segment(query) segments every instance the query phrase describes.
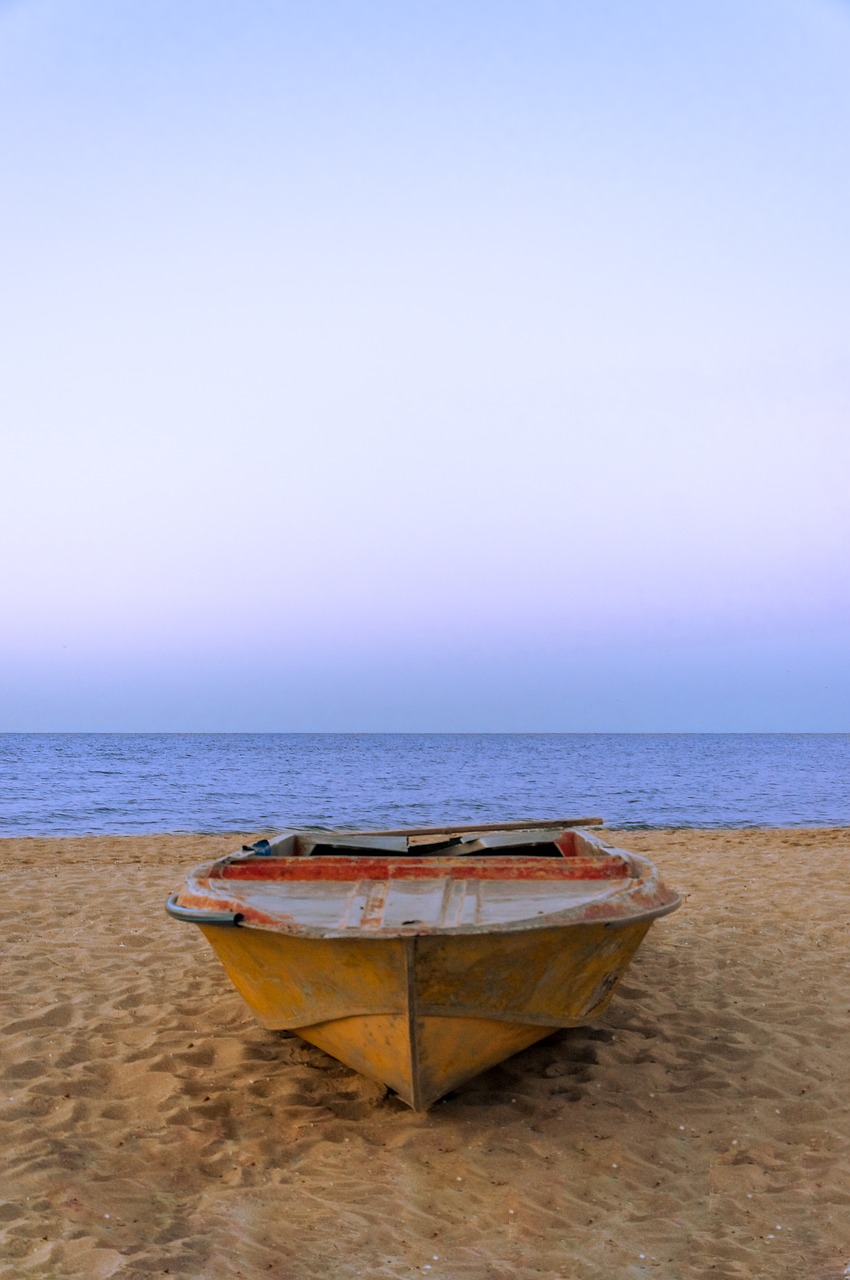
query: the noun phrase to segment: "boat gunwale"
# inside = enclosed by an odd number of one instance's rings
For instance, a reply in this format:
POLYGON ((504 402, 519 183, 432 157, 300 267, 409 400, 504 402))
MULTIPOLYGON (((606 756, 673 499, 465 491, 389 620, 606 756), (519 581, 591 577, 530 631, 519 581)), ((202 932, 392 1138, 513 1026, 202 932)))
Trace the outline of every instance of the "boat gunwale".
POLYGON ((472 925, 430 926, 421 924, 373 929, 351 926, 344 928, 328 928, 292 923, 251 913, 254 918, 248 918, 244 906, 234 902, 231 907, 209 907, 209 919, 200 918, 205 908, 197 906, 190 907, 196 918, 175 914, 171 908, 186 905, 175 901, 179 895, 173 895, 165 909, 175 918, 196 924, 203 928, 232 926, 240 929, 320 940, 346 940, 358 943, 381 943, 387 940, 432 936, 452 937, 525 932, 554 927, 577 928, 602 924, 611 928, 625 927, 659 918, 676 911, 682 902, 681 896, 671 892, 670 897, 661 903, 639 910, 590 916, 586 908, 570 909, 520 920, 472 925), (216 920, 215 914, 228 915, 228 919, 216 920))
POLYGON ((603 846, 600 852, 606 855, 615 852, 631 868, 632 874, 612 880, 611 893, 574 906, 512 920, 448 925, 433 925, 417 922, 406 925, 379 927, 310 925, 279 914, 269 915, 239 899, 217 892, 210 882, 211 874, 225 861, 221 859, 195 868, 188 876, 183 888, 171 901, 179 908, 191 910, 195 917, 191 922, 208 928, 232 921, 216 921, 215 915, 233 914, 232 923, 240 928, 317 939, 345 939, 355 942, 381 942, 388 939, 424 936, 467 936, 491 933, 511 933, 555 927, 578 927, 585 925, 627 926, 656 919, 678 909, 682 897, 662 884, 656 864, 638 854, 603 846), (207 910, 211 913, 208 921, 196 918, 207 910))

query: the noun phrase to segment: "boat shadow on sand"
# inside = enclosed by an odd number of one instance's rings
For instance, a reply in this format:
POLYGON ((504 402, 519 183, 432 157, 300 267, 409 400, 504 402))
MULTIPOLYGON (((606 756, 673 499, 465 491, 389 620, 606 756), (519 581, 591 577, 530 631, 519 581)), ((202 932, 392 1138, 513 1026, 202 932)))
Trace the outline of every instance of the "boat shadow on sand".
MULTIPOLYGON (((598 1074, 601 1047, 616 1039, 616 1032, 606 1027, 584 1026, 557 1030, 552 1035, 491 1068, 444 1096, 432 1114, 449 1116, 465 1106, 496 1109, 508 1104, 517 1115, 538 1114, 542 1095, 559 1103, 578 1103, 585 1099, 598 1074)), ((266 1066, 275 1059, 282 1065, 305 1068, 317 1074, 317 1090, 308 1090, 303 1097, 304 1104, 320 1105, 341 1120, 359 1120, 378 1111, 408 1113, 407 1105, 390 1089, 359 1074, 289 1031, 268 1032, 269 1040, 260 1053, 266 1066)))

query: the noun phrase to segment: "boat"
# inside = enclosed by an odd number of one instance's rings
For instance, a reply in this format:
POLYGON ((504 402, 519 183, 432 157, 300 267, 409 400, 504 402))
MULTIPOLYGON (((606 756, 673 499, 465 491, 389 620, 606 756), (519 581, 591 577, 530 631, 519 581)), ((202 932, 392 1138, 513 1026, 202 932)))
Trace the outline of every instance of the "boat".
POLYGON ((194 869, 166 905, 171 917, 199 926, 238 991, 266 1028, 290 1031, 394 1092, 414 1110, 423 1110, 476 1075, 560 1028, 582 1025, 602 1012, 653 921, 680 906, 679 896, 664 886, 654 865, 643 857, 608 845, 593 829, 602 819, 581 818, 480 826, 457 825, 378 831, 288 830, 194 869))

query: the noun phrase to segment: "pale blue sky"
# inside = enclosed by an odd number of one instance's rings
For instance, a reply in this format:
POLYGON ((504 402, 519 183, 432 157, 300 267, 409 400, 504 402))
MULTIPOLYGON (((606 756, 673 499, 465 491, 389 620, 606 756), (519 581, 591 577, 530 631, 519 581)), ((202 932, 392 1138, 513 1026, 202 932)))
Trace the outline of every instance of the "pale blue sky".
POLYGON ((301 3, 24 0, 0 5, 0 486, 0 730, 850 730, 850 6, 833 0, 602 0, 301 3))

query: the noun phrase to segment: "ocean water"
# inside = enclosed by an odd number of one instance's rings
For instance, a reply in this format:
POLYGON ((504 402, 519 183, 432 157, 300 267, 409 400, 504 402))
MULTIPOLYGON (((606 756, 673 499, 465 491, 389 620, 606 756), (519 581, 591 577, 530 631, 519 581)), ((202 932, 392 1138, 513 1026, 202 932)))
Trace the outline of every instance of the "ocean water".
POLYGON ((376 827, 595 815, 620 828, 850 825, 850 734, 60 734, 0 734, 0 835, 124 834, 160 832, 272 831, 289 826, 376 827))

